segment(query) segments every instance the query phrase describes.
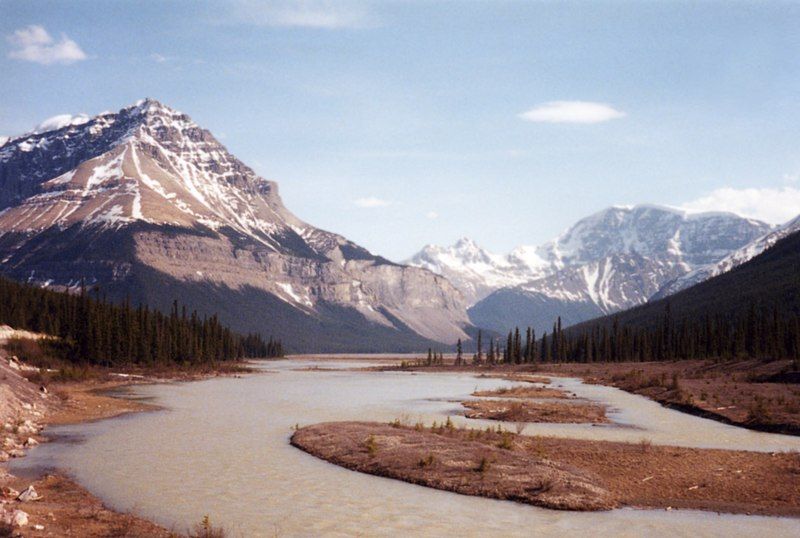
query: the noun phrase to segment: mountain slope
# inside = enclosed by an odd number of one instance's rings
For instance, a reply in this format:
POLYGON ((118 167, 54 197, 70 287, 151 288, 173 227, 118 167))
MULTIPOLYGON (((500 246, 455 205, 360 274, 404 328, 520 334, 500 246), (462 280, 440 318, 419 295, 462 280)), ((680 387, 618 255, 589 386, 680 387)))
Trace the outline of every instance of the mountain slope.
POLYGON ((505 257, 493 254, 478 246, 474 241, 466 237, 460 239, 451 247, 442 247, 434 245, 428 245, 404 263, 423 268, 444 276, 460 290, 469 304, 473 304, 497 289, 517 285, 541 275, 547 263, 526 247, 520 247, 505 257))
POLYGON ((565 322, 572 323, 641 304, 659 292, 663 286, 700 267, 719 262, 725 256, 769 231, 767 224, 726 213, 689 214, 666 207, 642 205, 631 207, 612 207, 581 220, 555 239, 539 247, 521 247, 505 257, 490 254, 471 244, 471 252, 480 251, 483 271, 474 271, 472 258, 465 258, 461 246, 467 243, 465 239, 449 249, 429 246, 409 261, 445 275, 470 298, 478 299, 468 310, 473 323, 502 332, 510 327, 531 325, 539 332, 550 328, 554 319, 560 315, 565 322))
POLYGON ((0 269, 11 277, 56 286, 77 286, 82 279, 105 290, 114 299, 144 300, 162 308, 175 298, 207 314, 219 312, 222 320, 238 330, 255 330, 280 337, 291 349, 304 351, 421 349, 433 340, 448 343, 467 336, 463 329, 469 326, 462 295, 443 278, 428 271, 392 263, 337 235, 318 229, 298 219, 283 206, 275 183, 259 177, 187 116, 150 99, 129 107, 43 133, 33 133, 9 140, 0 149, 0 269))
POLYGON ((653 328, 662 322, 668 305, 671 318, 677 327, 685 319, 696 322, 708 316, 720 316, 732 319, 742 318, 752 306, 771 317, 773 308, 779 316, 800 315, 800 232, 794 232, 780 239, 760 254, 728 271, 669 296, 616 314, 585 322, 568 330, 574 333, 598 324, 609 326, 616 320, 622 326, 653 328))
POLYGON ((662 298, 724 273, 748 261, 764 251, 782 239, 800 230, 800 216, 774 230, 767 233, 744 246, 732 252, 716 263, 704 265, 688 273, 665 285, 653 298, 662 298))

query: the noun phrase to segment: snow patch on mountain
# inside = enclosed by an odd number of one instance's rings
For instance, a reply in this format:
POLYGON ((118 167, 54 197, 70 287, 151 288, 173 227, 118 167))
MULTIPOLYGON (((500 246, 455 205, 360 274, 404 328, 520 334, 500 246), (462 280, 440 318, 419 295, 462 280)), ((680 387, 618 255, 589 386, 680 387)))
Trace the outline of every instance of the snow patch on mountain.
MULTIPOLYGON (((132 266, 146 266, 183 283, 213 284, 216 290, 261 290, 316 320, 313 324, 341 324, 355 336, 374 334, 374 324, 390 330, 383 335, 434 339, 450 343, 468 338, 464 330, 469 324, 462 295, 443 278, 421 269, 394 264, 333 233, 322 231, 298 219, 282 204, 276 184, 257 175, 188 116, 149 98, 115 112, 91 117, 62 116, 45 121, 34 131, 7 141, 0 149, 0 257, 5 257, 4 271, 18 275, 37 275, 34 279, 62 284, 83 278, 105 284, 127 278, 132 266), (39 237, 61 237, 61 233, 78 242, 97 236, 111 237, 110 244, 127 244, 114 258, 87 265, 79 248, 69 254, 78 258, 60 259, 53 248, 45 249, 39 237)), ((257 299, 263 308, 278 308, 265 299, 257 299)), ((264 324, 270 321, 270 311, 264 311, 264 324)), ((58 248, 70 248, 51 238, 58 248)))
MULTIPOLYGON (((489 301, 493 308, 508 308, 508 301, 530 300, 554 310, 552 317, 573 308, 586 315, 594 312, 609 313, 644 303, 657 293, 665 284, 708 264, 717 263, 730 253, 769 231, 769 225, 729 213, 688 213, 680 209, 650 205, 611 207, 580 220, 551 241, 537 247, 520 247, 505 256, 491 253, 465 238, 450 247, 427 246, 407 262, 444 275, 459 288, 471 304, 476 305, 503 288, 502 299, 489 301), (596 311, 586 305, 595 305, 596 311)), ((477 309, 485 318, 472 320, 479 325, 485 320, 502 318, 499 312, 488 312, 487 305, 477 309)))
POLYGON ((729 271, 757 256, 780 240, 793 233, 800 231, 800 215, 794 219, 759 237, 744 246, 729 253, 717 262, 704 265, 691 270, 674 280, 664 285, 653 298, 662 298, 729 271))
POLYGON ((428 245, 404 263, 426 269, 446 277, 463 293, 469 304, 473 304, 498 288, 519 285, 541 275, 541 270, 547 264, 529 247, 519 247, 506 256, 495 254, 479 246, 471 239, 465 237, 448 247, 428 245))

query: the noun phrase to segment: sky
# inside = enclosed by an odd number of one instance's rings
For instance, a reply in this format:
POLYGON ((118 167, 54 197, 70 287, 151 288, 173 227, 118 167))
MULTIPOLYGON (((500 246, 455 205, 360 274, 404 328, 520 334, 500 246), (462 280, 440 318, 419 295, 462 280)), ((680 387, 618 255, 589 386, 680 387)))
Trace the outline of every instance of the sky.
POLYGON ((545 242, 581 218, 614 204, 661 203, 694 211, 726 210, 778 224, 800 213, 800 2, 696 2, 330 1, 100 2, 0 2, 0 135, 19 135, 54 116, 120 109, 148 96, 190 115, 262 176, 277 181, 286 206, 309 223, 338 233, 392 260, 404 260, 426 244, 449 244, 466 235, 495 253, 545 242))

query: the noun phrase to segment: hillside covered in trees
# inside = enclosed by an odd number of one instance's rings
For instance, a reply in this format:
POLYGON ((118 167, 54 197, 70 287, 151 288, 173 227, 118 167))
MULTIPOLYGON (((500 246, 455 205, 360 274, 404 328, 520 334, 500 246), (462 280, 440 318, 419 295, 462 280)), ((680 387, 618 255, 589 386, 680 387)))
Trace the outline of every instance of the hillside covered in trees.
POLYGON ((539 340, 528 330, 523 341, 518 329, 509 333, 502 359, 511 362, 555 361, 602 362, 689 359, 703 358, 720 359, 755 358, 767 360, 790 359, 800 363, 800 232, 787 237, 760 255, 732 270, 667 298, 564 329, 559 318, 550 334, 544 333, 539 340))
POLYGON ((216 316, 201 317, 195 312, 189 313, 175 301, 171 313, 167 315, 142 305, 113 304, 84 289, 78 294, 54 291, 0 278, 0 322, 16 328, 53 335, 58 338, 48 343, 48 351, 69 362, 103 366, 140 365, 144 366, 209 363, 247 357, 273 357, 283 355, 282 343, 271 339, 267 342, 258 334, 239 335, 221 324, 216 316))

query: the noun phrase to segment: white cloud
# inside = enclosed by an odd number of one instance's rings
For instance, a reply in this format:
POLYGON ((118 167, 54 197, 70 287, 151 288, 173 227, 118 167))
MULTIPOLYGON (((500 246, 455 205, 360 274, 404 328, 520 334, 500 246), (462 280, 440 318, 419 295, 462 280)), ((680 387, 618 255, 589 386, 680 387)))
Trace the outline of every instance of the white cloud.
POLYGON ((363 208, 371 208, 384 207, 390 205, 390 202, 379 198, 373 197, 363 197, 357 199, 353 201, 354 205, 363 208))
POLYGON ((158 53, 154 53, 150 55, 150 58, 154 61, 158 63, 162 63, 167 61, 168 59, 167 57, 162 55, 158 53))
POLYGON ((624 112, 618 110, 607 104, 603 103, 580 101, 551 101, 539 105, 519 115, 521 119, 534 122, 555 123, 570 123, 595 124, 626 116, 624 112))
POLYGON ((787 173, 783 175, 783 179, 785 183, 790 183, 788 184, 800 182, 800 172, 796 172, 794 173, 787 173))
POLYGON ((747 188, 743 189, 725 188, 716 189, 707 195, 684 204, 681 208, 690 212, 721 211, 729 211, 746 217, 760 220, 773 224, 780 224, 800 215, 800 189, 786 186, 781 188, 747 188))
POLYGON ((86 55, 77 43, 62 34, 60 41, 56 42, 52 36, 41 25, 31 25, 27 27, 19 29, 7 37, 7 41, 12 45, 12 50, 8 53, 8 57, 14 59, 33 62, 45 65, 56 64, 68 64, 87 59, 86 55))
POLYGON ((51 117, 45 120, 36 127, 33 132, 36 133, 41 133, 53 130, 55 130, 72 125, 80 125, 88 122, 91 118, 85 114, 70 115, 72 114, 62 114, 51 117))
POLYGON ((439 216, 439 214, 435 211, 430 211, 426 213, 426 217, 431 220, 434 220, 438 218, 439 216))
POLYGON ((301 27, 327 29, 358 28, 371 25, 371 17, 362 2, 350 1, 311 0, 234 0, 229 19, 238 23, 266 26, 287 27, 301 27))

